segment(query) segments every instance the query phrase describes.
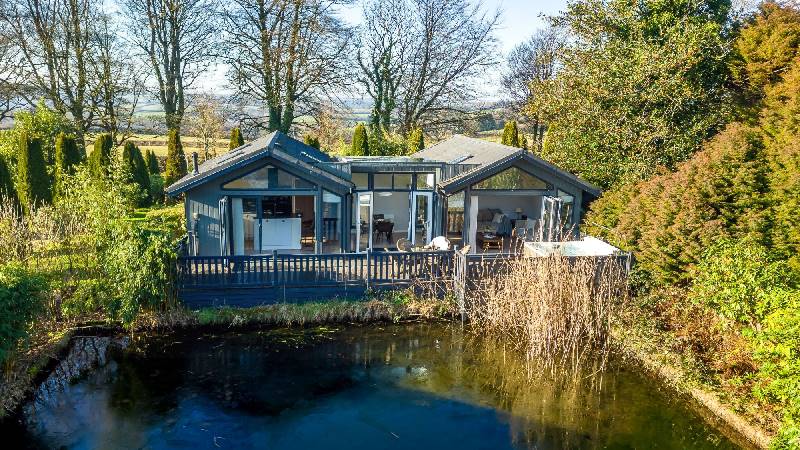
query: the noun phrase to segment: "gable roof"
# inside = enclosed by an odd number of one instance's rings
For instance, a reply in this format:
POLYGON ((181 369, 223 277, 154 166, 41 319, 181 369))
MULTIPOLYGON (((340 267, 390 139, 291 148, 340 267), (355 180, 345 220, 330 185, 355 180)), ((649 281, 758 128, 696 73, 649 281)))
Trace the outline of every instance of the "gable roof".
POLYGON ((204 162, 198 167, 198 171, 190 173, 165 189, 167 195, 174 196, 269 156, 288 165, 293 165, 296 171, 302 172, 302 176, 324 184, 337 186, 348 191, 353 185, 349 180, 350 176, 337 168, 336 162, 331 157, 317 149, 302 143, 280 132, 276 131, 268 135, 245 144, 222 155, 204 162))
POLYGON ((507 146, 489 141, 467 137, 462 135, 455 135, 450 138, 417 152, 411 156, 415 157, 436 160, 451 163, 481 165, 492 163, 519 152, 518 148, 507 146))
POLYGON ((416 153, 411 156, 440 159, 453 163, 466 164, 475 164, 474 168, 443 181, 439 186, 445 193, 451 193, 459 191, 470 185, 512 166, 514 162, 524 160, 556 176, 567 180, 596 197, 601 193, 599 188, 545 160, 525 150, 479 139, 471 138, 460 135, 456 135, 449 139, 416 153))

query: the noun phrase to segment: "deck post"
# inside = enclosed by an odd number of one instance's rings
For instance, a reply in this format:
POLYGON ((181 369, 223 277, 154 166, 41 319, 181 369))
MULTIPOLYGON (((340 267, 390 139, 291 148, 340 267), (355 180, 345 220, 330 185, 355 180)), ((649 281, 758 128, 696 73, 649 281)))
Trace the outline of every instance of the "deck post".
POLYGON ((370 288, 370 280, 372 275, 371 264, 371 249, 368 248, 366 252, 366 277, 365 281, 366 285, 366 289, 369 290, 370 288))
POLYGON ((278 279, 279 272, 278 269, 278 254, 277 250, 273 250, 272 253, 272 270, 273 274, 272 285, 275 286, 278 284, 279 277, 278 279))
POLYGON ((317 193, 315 197, 315 218, 314 216, 315 224, 315 253, 319 254, 323 253, 323 213, 323 190, 321 186, 318 186, 317 193))

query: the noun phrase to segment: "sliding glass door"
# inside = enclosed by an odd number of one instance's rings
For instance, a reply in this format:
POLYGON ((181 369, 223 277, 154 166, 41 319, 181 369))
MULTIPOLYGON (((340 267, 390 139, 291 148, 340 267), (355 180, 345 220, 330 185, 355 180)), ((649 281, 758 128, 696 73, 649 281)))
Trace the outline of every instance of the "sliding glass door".
POLYGON ((357 198, 356 217, 356 252, 363 252, 372 247, 373 197, 373 192, 363 192, 358 194, 357 198))
POLYGON ((413 216, 411 234, 412 243, 416 246, 424 246, 431 242, 432 238, 432 192, 418 192, 414 191, 412 198, 412 208, 413 216))

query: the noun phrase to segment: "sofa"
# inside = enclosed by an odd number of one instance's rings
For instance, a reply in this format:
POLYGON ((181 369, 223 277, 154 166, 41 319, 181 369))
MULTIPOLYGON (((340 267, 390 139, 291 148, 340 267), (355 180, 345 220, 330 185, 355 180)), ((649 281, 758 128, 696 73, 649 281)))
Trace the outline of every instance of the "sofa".
POLYGON ((487 208, 483 209, 479 209, 477 215, 477 232, 490 232, 502 236, 510 236, 512 227, 510 218, 499 209, 495 208, 487 208))

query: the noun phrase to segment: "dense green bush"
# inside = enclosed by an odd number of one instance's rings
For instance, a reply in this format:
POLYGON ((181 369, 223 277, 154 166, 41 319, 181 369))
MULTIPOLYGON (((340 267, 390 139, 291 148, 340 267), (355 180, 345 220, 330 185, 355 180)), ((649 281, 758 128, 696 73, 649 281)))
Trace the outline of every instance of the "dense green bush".
POLYGON ((151 175, 159 175, 160 171, 158 159, 153 150, 147 150, 146 161, 148 170, 151 175))
POLYGON ((359 123, 355 128, 351 148, 349 154, 353 156, 370 156, 369 139, 366 128, 363 124, 359 123))
POLYGON ((783 297, 781 293, 791 291, 797 282, 785 261, 774 261, 770 259, 768 249, 763 246, 747 240, 720 240, 708 248, 701 260, 694 270, 695 274, 690 293, 691 298, 710 307, 727 319, 755 328, 769 313, 784 305, 773 303, 783 297))
POLYGON ((94 142, 93 150, 89 157, 88 163, 91 174, 96 178, 100 178, 106 176, 108 173, 108 169, 111 163, 111 151, 113 147, 113 140, 110 134, 104 133, 97 136, 94 142))
POLYGON ((11 198, 13 202, 16 202, 16 191, 14 186, 14 182, 12 174, 4 158, 0 155, 0 198, 5 197, 11 198))
POLYGON ((121 162, 121 168, 124 172, 124 177, 127 177, 132 183, 136 184, 140 191, 142 200, 139 205, 144 206, 149 204, 151 198, 150 191, 150 176, 144 159, 139 148, 129 140, 123 147, 121 162))
POLYGON ((509 121, 505 123, 505 124, 501 142, 504 145, 515 147, 521 147, 518 128, 516 121, 509 121))
POLYGON ((17 264, 0 266, 0 363, 6 361, 21 339, 27 336, 28 329, 43 307, 43 295, 45 284, 41 277, 30 273, 17 264))
POLYGON ((423 132, 421 128, 416 128, 412 130, 408 137, 407 144, 409 154, 412 154, 421 150, 425 148, 424 136, 423 132))
POLYGON ((240 128, 236 127, 232 129, 230 138, 229 149, 234 149, 244 145, 244 141, 242 133, 240 128))
POLYGON ((179 130, 174 129, 169 131, 168 136, 168 150, 166 160, 164 175, 164 182, 167 187, 174 183, 187 174, 188 169, 186 157, 180 138, 179 130))
POLYGON ((306 134, 304 137, 303 142, 307 145, 314 148, 319 149, 317 150, 321 149, 321 144, 319 138, 315 136, 310 134, 306 134))
POLYGON ((21 203, 28 208, 51 202, 51 195, 52 181, 45 162, 41 140, 37 138, 31 139, 27 133, 21 133, 19 139, 19 151, 17 157, 17 176, 16 185, 18 198, 21 203))

